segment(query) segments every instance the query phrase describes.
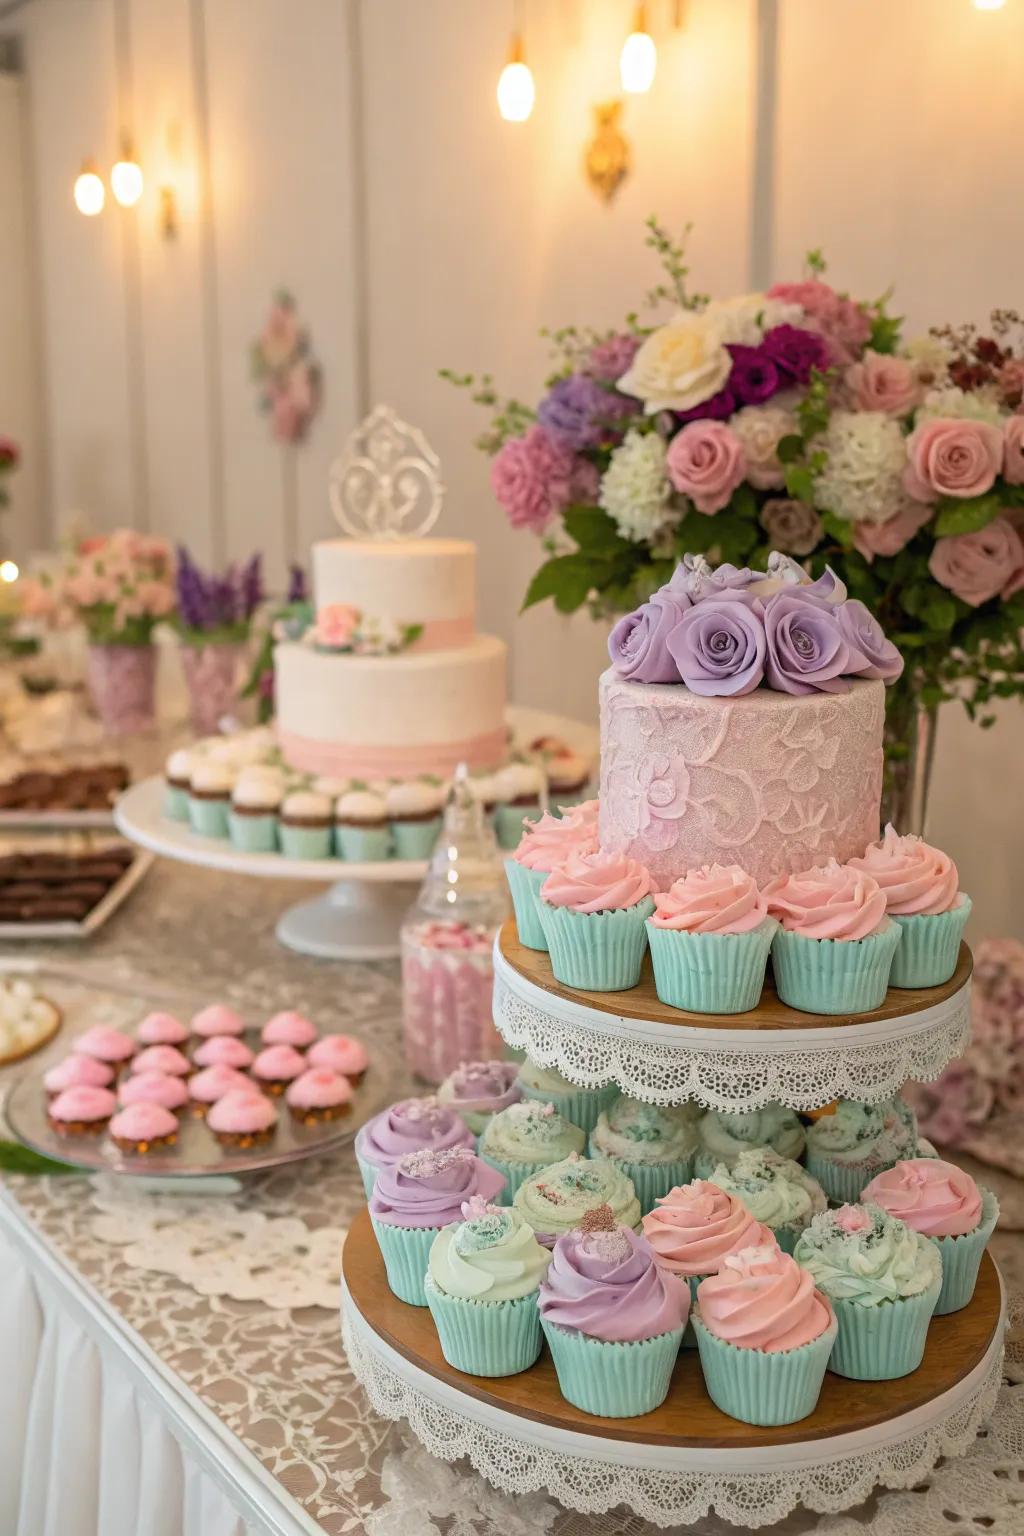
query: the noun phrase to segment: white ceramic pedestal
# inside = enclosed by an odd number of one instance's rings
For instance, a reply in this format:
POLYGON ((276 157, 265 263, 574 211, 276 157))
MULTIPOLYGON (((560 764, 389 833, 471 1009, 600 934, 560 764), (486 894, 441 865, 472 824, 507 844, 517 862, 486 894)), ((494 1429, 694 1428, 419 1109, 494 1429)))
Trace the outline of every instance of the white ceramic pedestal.
POLYGON ((280 942, 292 950, 318 958, 350 960, 377 960, 397 957, 400 952, 400 927, 403 916, 415 898, 418 888, 416 881, 387 884, 344 879, 331 886, 326 895, 300 903, 286 910, 278 921, 275 931, 280 942))

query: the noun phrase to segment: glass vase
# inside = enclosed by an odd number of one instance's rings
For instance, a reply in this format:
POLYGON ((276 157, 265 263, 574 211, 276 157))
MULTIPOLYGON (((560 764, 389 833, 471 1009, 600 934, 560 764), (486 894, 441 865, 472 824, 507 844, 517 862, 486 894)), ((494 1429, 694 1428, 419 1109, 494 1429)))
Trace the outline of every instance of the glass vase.
POLYGON ((92 704, 106 732, 113 735, 132 734, 151 729, 155 723, 156 652, 153 645, 90 644, 87 657, 87 682, 92 704))
POLYGON ((900 834, 924 836, 936 743, 938 715, 937 707, 923 707, 914 694, 900 691, 888 699, 885 727, 885 766, 882 801, 882 827, 890 821, 900 834))
POLYGON ((231 712, 237 698, 245 645, 238 642, 213 642, 208 644, 182 644, 180 655, 190 703, 190 716, 193 729, 200 735, 216 734, 221 717, 231 712))

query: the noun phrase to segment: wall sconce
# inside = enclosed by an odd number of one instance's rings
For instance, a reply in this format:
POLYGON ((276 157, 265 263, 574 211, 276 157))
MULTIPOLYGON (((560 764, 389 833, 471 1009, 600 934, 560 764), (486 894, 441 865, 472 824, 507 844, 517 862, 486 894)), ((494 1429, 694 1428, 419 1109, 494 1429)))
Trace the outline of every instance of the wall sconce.
POLYGON ((624 103, 616 99, 593 106, 597 126, 594 136, 586 148, 585 169, 589 182, 604 202, 610 202, 630 170, 631 158, 630 145, 619 128, 624 103))
POLYGON ((159 189, 159 232, 165 240, 173 240, 177 237, 179 228, 177 196, 174 187, 170 185, 162 185, 159 189))
POLYGON ((521 4, 517 4, 515 11, 515 26, 511 37, 507 61, 500 75, 497 87, 497 101, 502 118, 510 122, 524 122, 531 116, 535 100, 535 88, 532 73, 526 62, 523 43, 522 12, 521 4))
POLYGON ((103 211, 106 196, 104 184, 99 174, 94 160, 86 159, 74 184, 73 194, 76 207, 84 216, 94 217, 103 211))
POLYGON ((623 90, 631 94, 643 94, 649 91, 653 82, 657 65, 657 49, 648 27, 647 10, 646 4, 641 0, 635 7, 631 32, 624 42, 620 56, 620 77, 623 90))
POLYGON ((111 189, 118 204, 126 209, 132 207, 139 202, 144 190, 144 180, 143 173, 132 148, 130 140, 125 136, 122 141, 122 150, 121 157, 114 165, 111 171, 111 189))

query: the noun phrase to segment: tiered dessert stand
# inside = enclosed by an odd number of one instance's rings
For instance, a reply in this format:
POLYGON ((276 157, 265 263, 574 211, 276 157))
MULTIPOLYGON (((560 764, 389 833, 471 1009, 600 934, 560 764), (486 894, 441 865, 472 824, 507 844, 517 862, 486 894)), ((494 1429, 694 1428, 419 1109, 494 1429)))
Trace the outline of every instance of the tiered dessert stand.
MULTIPOLYGON (((965 1454, 994 1405, 1001 1378, 1006 1303, 998 1270, 986 1254, 973 1302, 961 1312, 932 1319, 924 1363, 908 1377, 875 1383, 850 1381, 828 1373, 815 1413, 798 1424, 772 1429, 746 1425, 719 1412, 706 1394, 695 1350, 681 1350, 669 1396, 659 1410, 634 1419, 598 1419, 563 1400, 547 1353, 526 1373, 496 1380, 457 1373, 444 1362, 429 1312, 403 1304, 390 1292, 366 1212, 354 1224, 343 1254, 342 1331, 350 1362, 378 1413, 406 1420, 430 1452, 451 1461, 465 1456, 490 1482, 512 1493, 546 1489, 569 1507, 589 1514, 625 1506, 658 1525, 687 1525, 713 1511, 735 1524, 754 1527, 775 1523, 799 1505, 820 1512, 853 1508, 879 1487, 911 1488, 943 1457, 965 1454)), ((791 1010, 767 987, 757 1010, 738 1018, 681 1013, 658 1002, 648 966, 638 988, 617 995, 579 992, 554 982, 547 955, 521 947, 511 920, 495 940, 495 1019, 506 1042, 585 1087, 614 1082, 627 1094, 666 1105, 695 1098, 707 1107, 744 1111, 775 1100, 806 1111, 841 1095, 874 1101, 896 1094, 908 1078, 933 1078, 967 1043, 971 956, 964 946, 955 975, 946 985, 921 992, 890 990, 883 1007, 869 1014, 820 1018, 791 1010)))

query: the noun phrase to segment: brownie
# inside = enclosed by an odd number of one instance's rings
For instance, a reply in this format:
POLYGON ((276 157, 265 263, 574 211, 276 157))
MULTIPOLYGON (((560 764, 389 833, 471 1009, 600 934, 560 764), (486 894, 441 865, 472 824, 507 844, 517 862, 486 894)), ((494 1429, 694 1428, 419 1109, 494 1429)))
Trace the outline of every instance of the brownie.
POLYGON ((130 866, 136 856, 134 850, 119 844, 79 854, 34 850, 0 856, 0 922, 17 923, 64 921, 80 922, 101 902, 130 866))
POLYGON ((123 762, 74 766, 61 771, 26 770, 0 785, 0 810, 21 811, 108 810, 117 795, 130 784, 130 772, 123 762))

